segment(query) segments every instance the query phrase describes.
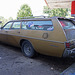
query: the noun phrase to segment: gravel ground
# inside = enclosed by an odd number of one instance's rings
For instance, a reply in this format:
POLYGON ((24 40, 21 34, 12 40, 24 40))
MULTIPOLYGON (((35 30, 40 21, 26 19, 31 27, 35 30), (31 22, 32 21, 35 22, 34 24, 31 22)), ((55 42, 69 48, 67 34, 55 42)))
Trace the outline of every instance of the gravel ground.
POLYGON ((0 75, 58 75, 71 65, 75 62, 75 58, 59 58, 47 56, 39 54, 38 56, 32 59, 30 58, 26 58, 28 57, 23 56, 20 48, 18 48, 11 46, 0 43, 0 75))

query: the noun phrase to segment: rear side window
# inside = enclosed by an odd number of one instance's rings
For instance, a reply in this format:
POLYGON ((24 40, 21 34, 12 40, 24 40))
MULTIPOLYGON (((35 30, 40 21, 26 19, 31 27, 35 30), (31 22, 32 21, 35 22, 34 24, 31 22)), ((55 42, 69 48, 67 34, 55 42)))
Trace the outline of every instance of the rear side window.
POLYGON ((75 29, 75 26, 73 22, 69 20, 59 20, 64 30, 65 29, 75 29))
POLYGON ((53 31, 54 29, 52 22, 53 21, 28 21, 26 22, 22 22, 22 29, 27 29, 38 30, 42 30, 53 31))
POLYGON ((24 21, 23 23, 22 21, 22 29, 27 29, 26 23, 28 23, 24 21))

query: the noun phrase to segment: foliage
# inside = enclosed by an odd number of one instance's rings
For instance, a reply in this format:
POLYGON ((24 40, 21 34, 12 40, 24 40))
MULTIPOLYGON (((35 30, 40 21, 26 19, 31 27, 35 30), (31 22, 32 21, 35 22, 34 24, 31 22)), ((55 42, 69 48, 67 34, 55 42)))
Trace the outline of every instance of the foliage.
POLYGON ((14 18, 10 17, 9 16, 8 21, 13 20, 13 19, 14 18))
POLYGON ((7 21, 4 17, 0 16, 0 21, 2 21, 2 23, 0 23, 1 26, 3 26, 7 21))
POLYGON ((0 23, 1 26, 5 25, 5 23, 11 20, 13 20, 12 16, 11 18, 10 16, 9 19, 5 19, 4 17, 0 16, 0 21, 2 21, 2 23, 0 23))
POLYGON ((43 12, 46 14, 48 14, 48 16, 53 17, 53 16, 64 17, 69 15, 69 13, 70 9, 66 8, 62 9, 64 8, 51 9, 50 9, 46 6, 44 6, 44 8, 43 12))
POLYGON ((32 16, 32 13, 30 7, 26 4, 24 4, 24 6, 23 4, 17 14, 17 18, 20 17, 25 17, 32 16))

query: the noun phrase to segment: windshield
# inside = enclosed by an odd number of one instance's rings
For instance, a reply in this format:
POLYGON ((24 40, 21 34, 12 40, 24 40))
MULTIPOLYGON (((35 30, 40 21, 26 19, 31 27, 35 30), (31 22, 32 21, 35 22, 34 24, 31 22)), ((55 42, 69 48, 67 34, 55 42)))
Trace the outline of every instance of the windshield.
POLYGON ((64 30, 65 29, 75 29, 75 25, 72 21, 63 19, 64 20, 59 20, 64 30))

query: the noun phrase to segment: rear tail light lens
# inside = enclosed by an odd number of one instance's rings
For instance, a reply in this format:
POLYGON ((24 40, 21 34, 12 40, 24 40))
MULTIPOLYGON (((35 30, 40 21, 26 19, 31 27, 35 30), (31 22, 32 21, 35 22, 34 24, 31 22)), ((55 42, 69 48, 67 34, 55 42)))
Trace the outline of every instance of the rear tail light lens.
POLYGON ((66 43, 66 48, 70 48, 70 43, 66 43))

